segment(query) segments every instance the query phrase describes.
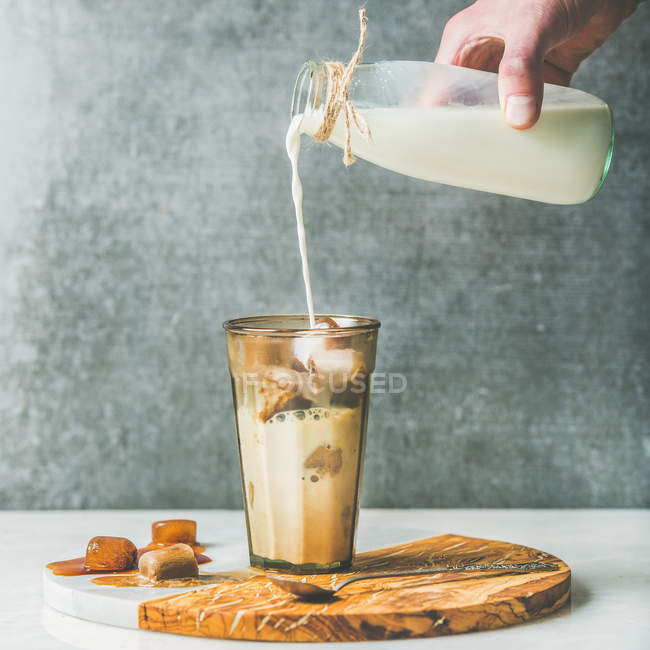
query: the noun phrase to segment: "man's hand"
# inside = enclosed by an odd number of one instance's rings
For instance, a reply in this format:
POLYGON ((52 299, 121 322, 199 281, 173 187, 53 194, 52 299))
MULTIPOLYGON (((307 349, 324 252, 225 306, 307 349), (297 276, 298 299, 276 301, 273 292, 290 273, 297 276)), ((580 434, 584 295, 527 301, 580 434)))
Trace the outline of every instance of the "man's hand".
POLYGON ((499 73, 499 94, 501 106, 509 126, 520 129, 529 128, 538 120, 542 102, 544 82, 568 86, 580 63, 602 44, 637 7, 638 0, 477 0, 474 4, 452 17, 446 25, 436 59, 437 63, 451 64, 499 73))

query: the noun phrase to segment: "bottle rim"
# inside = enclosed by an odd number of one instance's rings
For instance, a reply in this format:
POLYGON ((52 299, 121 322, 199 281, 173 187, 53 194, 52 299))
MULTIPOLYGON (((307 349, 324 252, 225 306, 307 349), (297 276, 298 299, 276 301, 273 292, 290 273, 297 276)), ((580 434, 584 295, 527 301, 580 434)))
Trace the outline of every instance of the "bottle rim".
POLYGON ((299 114, 304 113, 308 106, 314 107, 315 100, 314 83, 314 77, 318 72, 320 77, 324 77, 324 64, 311 60, 304 63, 297 76, 292 96, 290 117, 292 118, 299 114))

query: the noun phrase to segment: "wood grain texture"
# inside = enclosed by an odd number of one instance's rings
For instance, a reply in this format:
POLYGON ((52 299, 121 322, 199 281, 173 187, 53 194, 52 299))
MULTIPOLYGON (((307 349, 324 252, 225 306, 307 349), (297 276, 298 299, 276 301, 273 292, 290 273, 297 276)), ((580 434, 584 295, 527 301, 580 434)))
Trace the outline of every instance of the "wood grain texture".
POLYGON ((302 602, 275 586, 264 576, 227 581, 214 587, 144 602, 139 606, 139 626, 144 629, 205 637, 292 642, 353 641, 427 637, 490 629, 515 624, 550 613, 569 602, 571 573, 566 563, 547 553, 511 543, 448 534, 357 555, 352 570, 341 574, 306 576, 307 580, 326 587, 358 573, 483 563, 543 561, 558 563, 558 571, 526 574, 502 572, 417 576, 358 582, 346 587, 337 599, 327 604, 302 602))

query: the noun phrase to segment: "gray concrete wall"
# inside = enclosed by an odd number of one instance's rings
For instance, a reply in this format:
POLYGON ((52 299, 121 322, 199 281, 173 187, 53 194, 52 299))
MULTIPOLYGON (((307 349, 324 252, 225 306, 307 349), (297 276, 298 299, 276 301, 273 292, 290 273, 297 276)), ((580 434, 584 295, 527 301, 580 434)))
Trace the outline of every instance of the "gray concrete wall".
MULTIPOLYGON (((235 438, 221 324, 226 318, 254 313, 305 310, 283 138, 294 77, 306 58, 348 58, 357 39, 355 2, 222 0, 183 2, 144 0, 136 2, 5 0, 0 3, 0 133, 0 507, 238 507, 241 502, 235 438)), ((598 198, 582 206, 556 207, 409 180, 362 162, 344 170, 338 150, 305 142, 302 167, 315 299, 318 310, 372 315, 383 321, 377 369, 406 374, 408 391, 374 398, 368 441, 364 503, 377 506, 649 506, 650 409, 649 405, 650 233, 648 176, 650 9, 646 4, 580 69, 574 84, 609 101, 617 118, 617 142, 613 170, 598 198)), ((370 31, 365 59, 433 59, 444 22, 466 2, 368 0, 370 31)))

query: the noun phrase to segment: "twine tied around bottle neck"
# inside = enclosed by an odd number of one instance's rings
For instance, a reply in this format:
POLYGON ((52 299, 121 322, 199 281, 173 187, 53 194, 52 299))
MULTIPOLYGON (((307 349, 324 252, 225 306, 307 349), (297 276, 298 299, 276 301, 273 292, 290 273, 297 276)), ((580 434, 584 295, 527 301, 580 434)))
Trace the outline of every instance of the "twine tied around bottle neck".
POLYGON ((324 62, 328 73, 328 83, 327 96, 322 123, 317 131, 313 136, 315 140, 323 142, 328 140, 331 134, 341 110, 343 110, 345 119, 345 140, 343 160, 346 167, 354 163, 355 159, 351 149, 351 125, 353 124, 359 134, 366 140, 371 139, 371 133, 367 123, 363 116, 358 114, 349 98, 348 91, 352 77, 360 60, 365 45, 367 26, 366 14, 365 9, 359 9, 360 33, 358 47, 348 64, 344 66, 341 62, 330 61, 324 62))

